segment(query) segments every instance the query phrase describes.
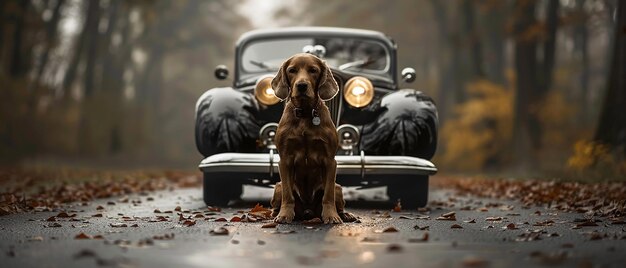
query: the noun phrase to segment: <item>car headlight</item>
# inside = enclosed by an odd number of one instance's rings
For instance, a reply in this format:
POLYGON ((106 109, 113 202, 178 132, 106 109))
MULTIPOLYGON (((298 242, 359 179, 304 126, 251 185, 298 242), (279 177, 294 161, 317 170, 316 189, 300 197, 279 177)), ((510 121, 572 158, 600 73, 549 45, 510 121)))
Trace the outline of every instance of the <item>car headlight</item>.
POLYGON ((347 81, 344 90, 343 96, 347 103, 352 106, 358 108, 363 107, 367 105, 372 101, 374 94, 374 89, 372 84, 370 80, 364 77, 356 76, 347 81))
POLYGON ((271 82, 274 76, 263 76, 257 80, 254 92, 256 99, 261 103, 265 105, 273 105, 279 102, 280 100, 275 94, 274 90, 271 86, 271 82))

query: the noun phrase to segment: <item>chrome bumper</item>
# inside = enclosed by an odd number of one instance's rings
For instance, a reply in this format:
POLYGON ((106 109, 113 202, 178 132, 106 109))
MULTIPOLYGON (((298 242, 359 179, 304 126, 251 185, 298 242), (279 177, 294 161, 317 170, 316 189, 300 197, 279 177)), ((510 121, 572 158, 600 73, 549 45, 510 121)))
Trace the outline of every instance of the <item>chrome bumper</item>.
MULTIPOLYGON (((431 175, 436 174, 437 170, 433 163, 427 160, 415 157, 401 156, 368 156, 361 153, 361 155, 339 155, 335 156, 337 163, 337 175, 360 175, 363 179, 369 175, 431 175)), ((204 159, 199 166, 200 170, 205 173, 250 173, 262 175, 263 174, 271 176, 278 175, 278 165, 280 158, 278 154, 272 151, 269 153, 223 153, 210 156, 204 159)))

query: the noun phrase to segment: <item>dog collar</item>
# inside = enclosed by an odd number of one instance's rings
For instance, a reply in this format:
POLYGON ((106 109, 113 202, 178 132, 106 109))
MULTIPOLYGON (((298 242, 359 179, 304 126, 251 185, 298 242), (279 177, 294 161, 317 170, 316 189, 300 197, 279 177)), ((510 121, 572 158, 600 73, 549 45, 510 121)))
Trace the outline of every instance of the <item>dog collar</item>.
MULTIPOLYGON (((321 122, 321 121, 318 110, 319 103, 319 99, 311 110, 310 116, 311 115, 313 125, 318 126, 321 122)), ((301 108, 295 107, 294 108, 294 114, 296 118, 308 118, 308 112, 301 108)))
MULTIPOLYGON (((317 126, 318 125, 321 123, 321 120, 318 113, 317 109, 313 108, 312 110, 311 108, 311 113, 312 123, 317 126)), ((308 113, 305 113, 305 110, 301 108, 294 108, 294 113, 297 118, 308 118, 308 113)))

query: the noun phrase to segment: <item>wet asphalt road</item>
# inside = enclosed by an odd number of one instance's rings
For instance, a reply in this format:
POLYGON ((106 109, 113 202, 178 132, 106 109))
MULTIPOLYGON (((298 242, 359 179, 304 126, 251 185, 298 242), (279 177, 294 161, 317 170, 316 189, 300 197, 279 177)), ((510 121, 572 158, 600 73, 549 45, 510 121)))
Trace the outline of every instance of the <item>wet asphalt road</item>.
MULTIPOLYGON (((406 210, 391 213, 392 203, 377 201, 354 201, 348 203, 348 210, 360 218, 361 222, 329 226, 296 224, 280 225, 276 228, 260 228, 265 222, 215 222, 216 217, 230 219, 253 207, 257 199, 267 204, 272 190, 256 188, 245 188, 244 200, 218 213, 208 211, 201 198, 201 189, 195 188, 134 195, 120 199, 98 200, 87 205, 75 204, 64 209, 71 218, 56 217, 56 221, 45 221, 61 212, 32 212, 0 217, 0 262, 2 267, 285 267, 305 266, 344 267, 528 267, 544 266, 569 267, 626 267, 626 226, 597 222, 597 226, 588 226, 572 229, 583 214, 563 213, 539 207, 523 208, 517 202, 453 196, 450 190, 432 189, 430 200, 439 201, 431 204, 430 211, 406 210), (192 226, 184 226, 175 209, 178 205, 185 217, 201 214, 192 226), (440 215, 454 210, 456 220, 436 220, 440 215), (214 235, 210 231, 223 226, 228 230, 228 235, 214 235), (74 239, 81 233, 101 239, 74 239), (167 221, 155 222, 158 216, 167 216, 167 221), (379 232, 390 227, 398 232, 379 232), (129 227, 112 227, 122 223, 129 227), (155 209, 165 212, 172 213, 155 213, 155 209), (462 228, 450 228, 457 224, 462 228)), ((373 189, 360 195, 366 198, 385 198, 384 189, 373 189)), ((348 196, 357 197, 350 190, 348 196)))

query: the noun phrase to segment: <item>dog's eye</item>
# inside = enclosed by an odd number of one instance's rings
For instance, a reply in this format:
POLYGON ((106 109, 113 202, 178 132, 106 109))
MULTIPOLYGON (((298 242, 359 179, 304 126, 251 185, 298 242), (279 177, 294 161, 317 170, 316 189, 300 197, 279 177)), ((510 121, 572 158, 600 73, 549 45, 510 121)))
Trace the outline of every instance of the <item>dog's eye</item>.
POLYGON ((289 73, 293 73, 291 74, 296 73, 296 69, 294 68, 288 68, 287 71, 289 73))
POLYGON ((314 74, 318 72, 318 69, 316 68, 311 68, 307 71, 309 71, 309 73, 313 73, 314 74))

